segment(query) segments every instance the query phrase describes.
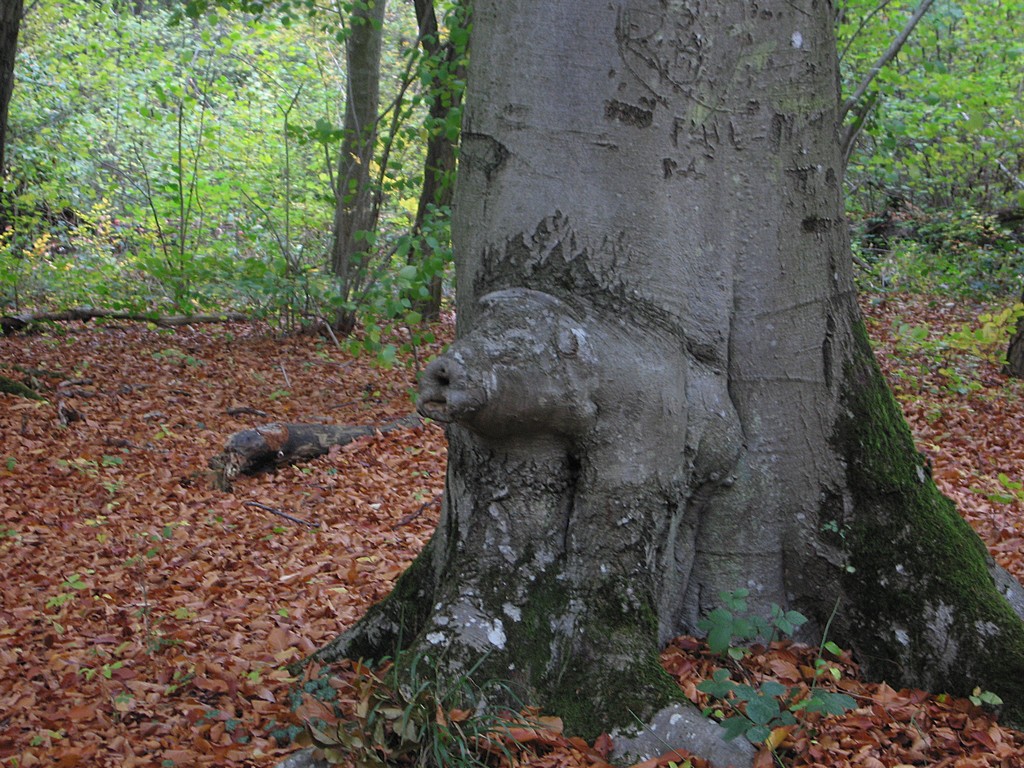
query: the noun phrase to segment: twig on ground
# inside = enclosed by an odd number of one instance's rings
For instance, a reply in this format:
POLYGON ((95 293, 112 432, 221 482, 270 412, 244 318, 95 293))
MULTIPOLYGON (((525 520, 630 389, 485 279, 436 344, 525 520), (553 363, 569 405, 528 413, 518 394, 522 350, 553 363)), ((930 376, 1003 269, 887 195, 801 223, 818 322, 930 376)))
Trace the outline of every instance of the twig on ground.
POLYGON ((265 511, 275 514, 295 523, 304 525, 313 528, 320 528, 320 522, 310 522, 293 516, 279 510, 255 501, 245 501, 244 505, 258 508, 265 511))
POLYGON ((26 329, 34 323, 45 321, 59 322, 74 321, 86 322, 94 319, 122 320, 151 323, 163 327, 175 327, 203 323, 240 322, 249 320, 249 316, 235 312, 228 312, 213 314, 169 316, 160 316, 143 313, 124 312, 86 307, 79 307, 56 312, 28 313, 0 316, 0 333, 10 335, 26 329))
POLYGON ((391 530, 394 530, 411 522, 417 518, 428 508, 435 503, 439 503, 442 497, 438 496, 423 503, 417 511, 405 516, 391 526, 391 530))

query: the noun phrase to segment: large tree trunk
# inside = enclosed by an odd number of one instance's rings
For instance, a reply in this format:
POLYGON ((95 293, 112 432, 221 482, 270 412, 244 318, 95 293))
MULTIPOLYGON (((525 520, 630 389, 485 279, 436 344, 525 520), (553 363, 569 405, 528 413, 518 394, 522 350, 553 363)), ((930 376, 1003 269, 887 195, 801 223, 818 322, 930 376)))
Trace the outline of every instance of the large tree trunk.
MULTIPOLYGON (((372 232, 375 228, 379 207, 377 198, 380 192, 371 185, 371 168, 376 144, 379 101, 381 43, 386 0, 377 0, 368 4, 357 3, 349 19, 350 27, 346 40, 347 86, 344 128, 338 174, 331 257, 331 268, 338 279, 340 296, 345 302, 356 296, 367 280, 366 251, 370 248, 372 232)), ((354 310, 342 309, 335 319, 335 328, 347 333, 352 329, 355 319, 354 310)))
POLYGON ((816 0, 708 3, 653 0, 477 0, 454 227, 458 289, 458 341, 427 369, 421 387, 420 412, 449 424, 449 477, 441 522, 430 544, 385 601, 320 655, 377 656, 402 644, 462 671, 487 654, 477 674, 518 682, 528 698, 561 714, 573 731, 590 736, 652 718, 680 697, 656 662, 658 649, 672 636, 693 631, 724 590, 749 589, 757 605, 795 608, 810 616, 809 637, 815 641, 838 604, 830 638, 853 648, 867 673, 901 684, 963 693, 977 686, 999 693, 1013 718, 1024 717, 1024 639, 1019 586, 994 566, 980 541, 936 489, 874 361, 855 302, 840 190, 836 56, 829 6, 816 0))
POLYGON ((9 105, 14 85, 14 73, 18 38, 23 9, 23 0, 1 0, 0 5, 0 185, 6 169, 6 143, 9 105))

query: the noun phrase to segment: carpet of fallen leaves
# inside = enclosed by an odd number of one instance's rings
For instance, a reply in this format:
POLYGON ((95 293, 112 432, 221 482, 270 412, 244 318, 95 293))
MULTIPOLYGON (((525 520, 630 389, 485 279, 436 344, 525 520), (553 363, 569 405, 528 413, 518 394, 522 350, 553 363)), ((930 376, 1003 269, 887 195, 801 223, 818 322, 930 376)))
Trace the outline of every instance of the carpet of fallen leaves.
MULTIPOLYGON (((363 438, 307 464, 237 481, 231 494, 210 489, 205 463, 234 431, 273 421, 379 424, 410 412, 411 368, 380 370, 314 336, 278 338, 244 324, 196 326, 170 331, 134 324, 66 324, 39 334, 0 338, 0 374, 27 380, 47 398, 41 402, 0 394, 0 557, 5 575, 0 590, 0 766, 272 766, 295 747, 279 745, 272 734, 296 721, 287 704, 292 679, 283 668, 340 632, 385 593, 426 541, 436 521, 445 463, 444 433, 433 425, 363 438), (310 525, 278 517, 270 507, 310 525)), ((926 326, 931 339, 975 320, 983 308, 942 300, 890 297, 865 305, 881 359, 942 490, 953 497, 1003 565, 1023 579, 1024 504, 997 500, 1007 488, 997 477, 1024 479, 1024 450, 1019 429, 1023 387, 1002 377, 996 364, 942 350, 914 351, 906 344, 907 326, 926 326)), ((964 700, 860 682, 851 658, 829 658, 843 673, 839 685, 861 704, 850 714, 775 733, 779 755, 790 766, 1023 766, 1024 738, 964 700)), ((591 746, 562 735, 554 719, 532 734, 520 733, 524 765, 567 768, 605 764, 607 739, 591 746)), ((754 650, 742 674, 799 686, 812 681, 817 650, 781 643, 754 650)), ((681 637, 664 652, 663 663, 693 700, 703 702, 695 684, 722 663, 695 640, 681 637)), ((669 755, 646 766, 665 765, 679 756, 669 755)))

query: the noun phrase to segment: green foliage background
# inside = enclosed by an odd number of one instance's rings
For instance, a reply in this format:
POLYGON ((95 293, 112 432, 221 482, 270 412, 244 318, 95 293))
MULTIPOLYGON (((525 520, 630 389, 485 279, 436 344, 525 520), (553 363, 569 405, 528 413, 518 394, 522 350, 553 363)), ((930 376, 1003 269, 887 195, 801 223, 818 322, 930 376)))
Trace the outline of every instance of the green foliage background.
MULTIPOLYGON (((89 305, 158 313, 237 308, 288 329, 330 313, 337 291, 325 263, 334 205, 333 189, 346 87, 343 46, 351 0, 313 14, 305 3, 263 5, 204 4, 198 19, 183 17, 184 3, 111 0, 38 0, 22 25, 10 126, 0 239, 0 311, 89 305)), ((874 104, 858 137, 847 174, 849 210, 857 235, 880 216, 902 216, 910 224, 881 243, 865 238, 857 242, 859 260, 877 284, 1018 292, 1023 249, 1005 215, 1024 206, 1024 78, 1022 74, 1024 7, 1018 0, 937 0, 897 58, 874 79, 868 97, 874 104)), ((434 209, 422 231, 411 232, 423 176, 424 146, 432 131, 458 137, 459 110, 440 121, 428 117, 424 102, 432 77, 420 51, 412 3, 391 0, 386 21, 378 166, 373 169, 384 213, 376 231, 365 233, 375 278, 356 306, 376 346, 388 321, 415 325, 414 302, 451 260, 446 208, 434 209)), ((916 7, 902 0, 845 0, 836 9, 844 92, 851 93, 916 7)), ((453 2, 438 2, 438 19, 448 18, 453 2)))
MULTIPOLYGON (((242 307, 284 322, 330 299, 331 279, 322 268, 334 207, 333 187, 345 92, 344 25, 337 19, 263 19, 215 8, 198 20, 178 19, 180 7, 147 6, 138 14, 118 3, 40 0, 23 24, 10 122, 9 171, 5 186, 6 232, 0 253, 0 302, 8 306, 40 308, 81 304, 148 311, 193 312, 230 306, 242 307)), ((416 206, 422 160, 419 96, 407 97, 396 119, 384 114, 381 123, 392 127, 388 170, 378 174, 388 213, 375 240, 383 248, 409 229, 416 206)), ((392 106, 403 80, 416 76, 416 27, 410 9, 395 3, 400 12, 389 15, 382 87, 385 102, 392 106)))
POLYGON ((258 301, 247 281, 282 268, 283 255, 274 238, 287 193, 295 248, 322 246, 324 222, 330 211, 322 154, 312 142, 290 142, 290 184, 283 185, 285 158, 285 111, 300 88, 309 94, 288 116, 294 124, 337 119, 337 99, 328 96, 341 87, 330 49, 312 34, 299 38, 277 26, 254 24, 224 16, 219 23, 169 25, 171 12, 157 8, 138 17, 104 2, 43 2, 26 18, 11 118, 11 171, 7 189, 12 193, 16 234, 7 258, 28 260, 20 298, 31 304, 76 302, 185 311, 246 298, 258 301), (52 240, 47 248, 37 241, 48 233, 52 240))
MULTIPOLYGON (((855 250, 865 281, 872 289, 897 289, 996 297, 1020 296, 1024 261, 1024 38, 1018 33, 1024 23, 1024 5, 1017 0, 936 0, 895 60, 874 79, 867 98, 876 100, 854 148, 846 175, 848 212, 854 225, 855 250)), ((918 2, 847 0, 838 7, 837 24, 844 93, 851 93, 916 9, 918 2)))
MULTIPOLYGON (((881 71, 873 86, 879 102, 869 119, 848 172, 850 199, 855 210, 879 210, 888 195, 902 195, 926 210, 971 208, 986 213, 1001 207, 1024 204, 1024 146, 1024 38, 1018 33, 1024 24, 1024 6, 1017 0, 937 0, 891 66, 881 71)), ((846 90, 866 73, 918 4, 892 1, 881 8, 875 1, 850 0, 841 4, 838 30, 846 90)))

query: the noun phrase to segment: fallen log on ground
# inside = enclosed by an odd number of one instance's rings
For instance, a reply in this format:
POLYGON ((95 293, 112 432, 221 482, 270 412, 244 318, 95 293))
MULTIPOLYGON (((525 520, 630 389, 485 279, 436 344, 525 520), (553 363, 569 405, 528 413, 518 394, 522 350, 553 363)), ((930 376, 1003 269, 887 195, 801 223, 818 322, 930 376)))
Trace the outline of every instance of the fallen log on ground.
POLYGON ((96 319, 123 320, 137 322, 149 322, 161 327, 176 327, 197 323, 211 323, 249 320, 248 316, 235 312, 194 315, 160 316, 146 313, 136 313, 83 307, 53 312, 25 313, 0 317, 0 330, 6 336, 24 330, 35 323, 46 321, 57 322, 80 321, 85 322, 96 319))
POLYGON ((264 470, 311 459, 327 453, 332 446, 346 444, 360 437, 420 425, 423 421, 417 414, 410 415, 381 425, 362 425, 290 424, 274 423, 236 432, 227 438, 222 452, 210 458, 208 464, 213 473, 212 483, 221 490, 230 491, 232 481, 240 474, 254 474, 264 470))

